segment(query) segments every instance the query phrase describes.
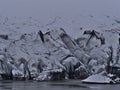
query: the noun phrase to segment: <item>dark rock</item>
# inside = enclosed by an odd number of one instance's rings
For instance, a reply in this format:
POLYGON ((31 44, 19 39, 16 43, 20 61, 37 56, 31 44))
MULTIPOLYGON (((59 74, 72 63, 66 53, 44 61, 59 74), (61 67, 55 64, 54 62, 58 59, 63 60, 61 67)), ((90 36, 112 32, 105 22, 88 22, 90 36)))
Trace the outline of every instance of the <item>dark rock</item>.
POLYGON ((76 69, 75 72, 75 78, 78 79, 86 79, 89 75, 85 68, 84 67, 80 67, 76 69))
POLYGON ((8 40, 8 35, 1 34, 0 37, 1 38, 7 40, 8 40))
POLYGON ((43 43, 44 43, 44 33, 43 35, 42 31, 39 31, 38 33, 43 43))
POLYGON ((66 71, 65 73, 64 69, 62 72, 50 72, 51 80, 65 80, 66 71))
POLYGON ((1 74, 2 80, 13 80, 13 75, 11 74, 1 74))

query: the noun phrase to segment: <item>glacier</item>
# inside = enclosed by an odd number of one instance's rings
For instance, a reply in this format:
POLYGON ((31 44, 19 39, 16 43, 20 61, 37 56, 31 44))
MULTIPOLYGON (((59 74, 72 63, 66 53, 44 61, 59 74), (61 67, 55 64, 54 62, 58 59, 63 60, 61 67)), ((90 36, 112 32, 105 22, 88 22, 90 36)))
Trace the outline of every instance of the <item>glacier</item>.
POLYGON ((106 24, 100 23, 94 21, 94 15, 93 17, 89 16, 88 17, 84 17, 84 22, 80 22, 83 18, 83 16, 79 17, 80 18, 75 18, 75 20, 66 20, 65 18, 57 17, 56 18, 52 23, 49 23, 44 25, 40 25, 38 20, 36 20, 32 17, 30 17, 23 19, 15 17, 14 18, 10 18, 1 16, 0 19, 0 74, 1 80, 7 79, 18 80, 28 80, 30 79, 43 81, 44 80, 53 80, 76 79, 84 79, 94 74, 98 74, 106 70, 106 66, 111 57, 112 56, 113 63, 111 64, 115 64, 119 66, 120 63, 119 58, 119 48, 119 34, 120 30, 119 25, 119 19, 115 19, 111 21, 112 20, 108 18, 114 18, 112 17, 104 16, 103 20, 104 19, 106 20, 106 24), (94 36, 90 33, 89 34, 85 34, 85 32, 94 32, 94 36), (89 22, 89 25, 88 25, 84 23, 89 22), (112 52, 110 46, 111 48, 112 46, 113 50, 113 51, 112 52), (105 39, 104 43, 101 41, 105 39), (95 25, 95 27, 91 26, 95 25), (39 33, 41 32, 42 34, 39 33))

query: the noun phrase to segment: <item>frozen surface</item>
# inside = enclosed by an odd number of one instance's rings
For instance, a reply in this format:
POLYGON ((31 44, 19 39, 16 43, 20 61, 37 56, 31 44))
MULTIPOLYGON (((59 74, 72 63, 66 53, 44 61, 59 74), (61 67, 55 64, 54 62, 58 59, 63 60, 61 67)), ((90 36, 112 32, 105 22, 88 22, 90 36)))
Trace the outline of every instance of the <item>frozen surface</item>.
MULTIPOLYGON (((113 60, 116 60, 116 55, 118 47, 118 41, 120 30, 120 12, 118 11, 120 7, 120 0, 99 0, 101 1, 95 0, 62 0, 58 1, 54 0, 49 1, 49 0, 11 0, 10 1, 4 0, 0 0, 0 35, 8 35, 8 41, 0 37, 0 54, 3 54, 6 58, 3 63, 4 67, 0 71, 1 73, 9 70, 5 67, 10 66, 13 70, 13 74, 15 75, 20 73, 22 76, 24 69, 25 64, 27 69, 28 67, 31 73, 35 74, 36 73, 38 74, 37 66, 41 63, 43 70, 56 69, 63 69, 67 71, 70 69, 70 65, 75 66, 78 62, 82 62, 82 64, 89 67, 90 72, 94 73, 98 73, 105 69, 105 66, 109 56, 110 51, 108 47, 113 46, 113 60), (105 45, 100 46, 100 40, 94 37, 90 40, 87 46, 86 43, 90 37, 89 35, 83 35, 83 32, 87 30, 94 30, 96 31, 105 38, 105 45), (43 43, 37 32, 41 30, 43 33, 45 42, 43 43), (61 38, 61 33, 66 33, 69 37, 65 38, 61 38), (65 32, 60 29, 60 28, 64 28, 65 32), (81 42, 74 42, 79 39, 81 42)), ((3 58, 2 57, 0 61, 2 62, 3 58)))
POLYGON ((94 75, 93 75, 84 80, 82 80, 82 82, 91 83, 110 83, 111 79, 108 77, 98 74, 94 75))

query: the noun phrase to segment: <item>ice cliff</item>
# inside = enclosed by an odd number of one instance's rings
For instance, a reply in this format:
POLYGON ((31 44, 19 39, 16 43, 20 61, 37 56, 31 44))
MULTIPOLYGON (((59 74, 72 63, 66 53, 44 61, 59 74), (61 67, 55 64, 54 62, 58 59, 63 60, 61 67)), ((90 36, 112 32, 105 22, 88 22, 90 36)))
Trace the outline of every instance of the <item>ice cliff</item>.
MULTIPOLYGON (((99 73, 103 71, 105 71, 105 67, 110 57, 111 48, 112 46, 113 50, 112 56, 113 54, 112 60, 116 63, 117 50, 118 46, 119 38, 119 30, 120 32, 119 24, 118 20, 113 22, 115 23, 114 28, 111 28, 111 24, 106 26, 102 24, 100 24, 95 28, 89 29, 87 30, 83 28, 88 26, 85 25, 80 23, 80 21, 74 21, 67 23, 68 24, 62 22, 65 21, 61 19, 52 23, 41 26, 40 25, 39 21, 35 20, 31 17, 22 21, 21 19, 16 19, 16 17, 14 17, 13 21, 6 17, 0 17, 0 67, 0 71, 1 79, 24 79, 45 80, 52 80, 71 79, 75 78, 79 79, 83 79, 87 77, 92 74, 99 73), (75 31, 70 29, 76 29, 76 31, 80 33, 80 34, 71 33, 71 31, 73 32, 75 31), (84 27, 78 26, 80 25, 84 25, 84 27), (67 24, 69 25, 67 28, 67 24), (108 30, 108 26, 110 27, 108 30), (97 30, 92 30, 95 29, 97 30)), ((119 60, 117 61, 118 63, 116 64, 119 64, 119 60)), ((90 20, 92 19, 88 19, 86 20, 90 20)))

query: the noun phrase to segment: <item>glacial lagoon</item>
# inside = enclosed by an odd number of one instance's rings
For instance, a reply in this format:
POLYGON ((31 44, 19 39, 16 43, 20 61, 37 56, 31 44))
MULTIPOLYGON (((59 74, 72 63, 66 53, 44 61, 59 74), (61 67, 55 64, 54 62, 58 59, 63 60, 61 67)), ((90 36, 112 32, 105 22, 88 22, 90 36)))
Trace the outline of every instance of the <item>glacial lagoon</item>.
POLYGON ((120 89, 120 85, 118 84, 84 84, 80 82, 82 81, 78 80, 68 80, 64 81, 52 81, 46 82, 30 81, 0 81, 0 90, 118 90, 120 89))

